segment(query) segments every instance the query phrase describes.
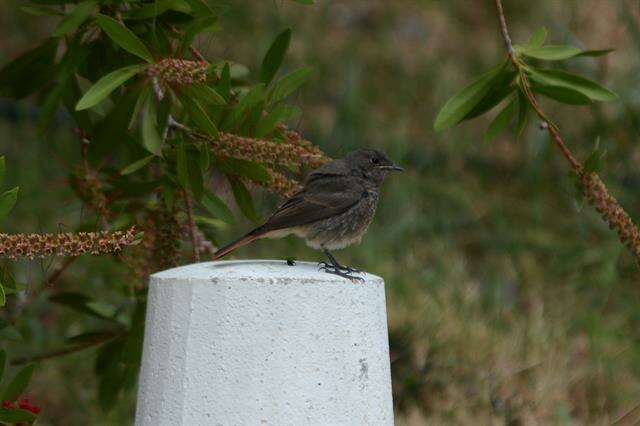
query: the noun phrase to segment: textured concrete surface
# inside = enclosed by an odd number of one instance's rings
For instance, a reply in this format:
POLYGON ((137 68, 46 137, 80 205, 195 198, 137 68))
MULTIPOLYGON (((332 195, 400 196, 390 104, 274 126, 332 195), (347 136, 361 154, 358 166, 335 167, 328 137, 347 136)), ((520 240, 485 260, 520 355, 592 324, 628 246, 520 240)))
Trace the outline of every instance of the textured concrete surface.
POLYGON ((136 426, 217 425, 230 426, 271 425, 275 426, 300 425, 393 425, 393 418, 384 283, 381 278, 367 273, 365 283, 357 283, 319 271, 315 263, 300 262, 290 267, 284 261, 232 261, 194 264, 161 272, 151 276, 142 367, 140 376, 136 426))

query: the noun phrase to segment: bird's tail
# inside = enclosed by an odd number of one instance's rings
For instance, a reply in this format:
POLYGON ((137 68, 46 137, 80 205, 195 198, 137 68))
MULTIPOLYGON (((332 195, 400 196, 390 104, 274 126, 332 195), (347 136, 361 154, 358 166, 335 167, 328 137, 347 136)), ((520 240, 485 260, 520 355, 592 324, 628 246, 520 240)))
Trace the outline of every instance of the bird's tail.
POLYGON ((213 260, 219 259, 240 247, 264 236, 265 234, 264 227, 262 226, 251 231, 240 238, 234 241, 219 249, 213 256, 213 260))

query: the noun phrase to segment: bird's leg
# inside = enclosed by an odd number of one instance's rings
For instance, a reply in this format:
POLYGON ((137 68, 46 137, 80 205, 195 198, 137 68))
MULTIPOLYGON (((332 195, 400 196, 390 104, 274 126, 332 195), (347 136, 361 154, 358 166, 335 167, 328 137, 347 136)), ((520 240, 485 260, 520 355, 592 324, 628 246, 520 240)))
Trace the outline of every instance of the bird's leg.
POLYGON ((321 269, 328 273, 329 273, 353 280, 365 281, 360 277, 356 277, 351 274, 361 272, 352 268, 341 265, 327 249, 323 249, 324 253, 326 254, 328 258, 330 263, 324 262, 319 263, 321 269))
POLYGON ((347 266, 341 265, 333 255, 326 249, 323 250, 325 254, 329 259, 332 266, 336 269, 344 271, 348 273, 360 273, 361 271, 347 266))

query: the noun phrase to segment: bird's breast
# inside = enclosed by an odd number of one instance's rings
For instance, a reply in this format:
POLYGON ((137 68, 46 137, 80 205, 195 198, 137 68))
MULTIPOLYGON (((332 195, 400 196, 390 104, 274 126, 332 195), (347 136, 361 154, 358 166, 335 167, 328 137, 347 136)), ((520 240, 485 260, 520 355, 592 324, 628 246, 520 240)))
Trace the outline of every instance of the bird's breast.
POLYGON ((362 237, 371 223, 375 214, 378 200, 378 196, 377 192, 365 192, 359 202, 343 213, 308 225, 306 232, 306 238, 308 245, 314 248, 319 249, 325 248, 331 250, 340 249, 350 245, 359 243, 362 237))

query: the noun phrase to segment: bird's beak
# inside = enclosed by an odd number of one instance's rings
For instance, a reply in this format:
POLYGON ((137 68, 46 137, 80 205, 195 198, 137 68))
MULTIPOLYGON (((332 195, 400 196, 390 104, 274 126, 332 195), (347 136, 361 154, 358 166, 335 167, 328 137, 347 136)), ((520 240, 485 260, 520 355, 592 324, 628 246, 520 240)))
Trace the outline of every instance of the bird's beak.
POLYGON ((394 171, 400 171, 401 173, 405 169, 395 164, 390 164, 392 165, 385 165, 379 166, 380 169, 394 171))

